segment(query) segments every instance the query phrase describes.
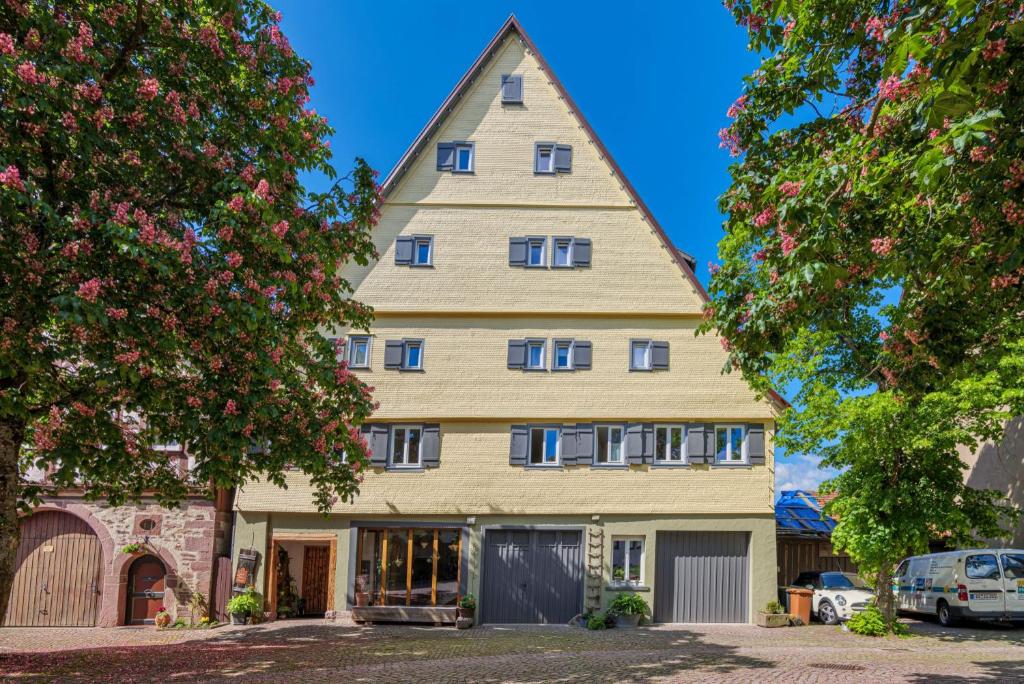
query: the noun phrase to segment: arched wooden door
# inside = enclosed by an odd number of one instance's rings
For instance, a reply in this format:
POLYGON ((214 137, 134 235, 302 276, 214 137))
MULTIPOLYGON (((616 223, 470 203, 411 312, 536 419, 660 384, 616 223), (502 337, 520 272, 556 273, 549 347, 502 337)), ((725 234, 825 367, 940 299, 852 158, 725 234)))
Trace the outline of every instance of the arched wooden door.
POLYGON ((53 511, 41 511, 26 517, 21 523, 21 537, 16 558, 16 571, 4 624, 8 626, 95 626, 99 611, 102 583, 102 547, 94 531, 81 519, 71 514, 53 511))
POLYGON ((129 568, 128 587, 127 624, 154 624, 156 615, 164 605, 164 596, 166 567, 160 559, 152 555, 145 555, 135 560, 129 568))

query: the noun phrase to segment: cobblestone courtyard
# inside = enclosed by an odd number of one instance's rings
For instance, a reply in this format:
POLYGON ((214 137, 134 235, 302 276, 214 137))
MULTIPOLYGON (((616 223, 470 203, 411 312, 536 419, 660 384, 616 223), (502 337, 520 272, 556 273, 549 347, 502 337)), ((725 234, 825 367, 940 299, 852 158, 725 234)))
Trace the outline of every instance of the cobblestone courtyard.
POLYGON ((341 627, 316 621, 289 621, 260 626, 189 632, 158 631, 152 628, 84 629, 0 629, 0 677, 10 682, 168 682, 223 681, 311 683, 320 682, 675 682, 679 681, 808 682, 845 681, 870 682, 1024 682, 1024 630, 995 627, 944 629, 933 623, 912 623, 913 637, 904 639, 876 639, 860 637, 826 626, 767 630, 749 626, 677 626, 595 632, 565 627, 484 627, 462 632, 453 629, 404 626, 341 627))

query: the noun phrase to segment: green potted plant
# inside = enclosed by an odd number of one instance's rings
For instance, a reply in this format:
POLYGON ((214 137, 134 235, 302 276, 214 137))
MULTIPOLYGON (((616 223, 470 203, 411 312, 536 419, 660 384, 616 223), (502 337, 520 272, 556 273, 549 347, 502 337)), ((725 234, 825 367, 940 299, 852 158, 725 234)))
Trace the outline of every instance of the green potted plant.
POLYGON ((227 604, 227 609, 231 616, 231 622, 236 625, 241 624, 247 624, 252 617, 261 614, 262 608, 262 596, 251 586, 244 591, 232 597, 227 604))
POLYGON ((646 601, 639 595, 633 592, 620 592, 609 605, 609 613, 615 616, 616 627, 633 628, 638 626, 641 619, 650 613, 650 609, 646 601))
POLYGON ((770 628, 788 626, 789 624, 789 617, 785 612, 785 608, 777 601, 771 601, 766 604, 765 608, 758 612, 757 619, 757 624, 762 627, 770 628))
POLYGON ((471 593, 465 595, 458 601, 457 608, 457 617, 473 619, 475 615, 475 611, 477 604, 475 597, 471 593))

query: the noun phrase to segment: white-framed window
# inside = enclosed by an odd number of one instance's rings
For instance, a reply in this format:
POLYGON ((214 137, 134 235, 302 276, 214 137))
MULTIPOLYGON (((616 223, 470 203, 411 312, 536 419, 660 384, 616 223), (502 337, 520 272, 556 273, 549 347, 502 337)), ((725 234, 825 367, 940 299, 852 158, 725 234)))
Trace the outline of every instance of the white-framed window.
POLYGON ((553 359, 552 368, 555 370, 573 370, 573 340, 554 340, 553 345, 553 359))
POLYGON ((542 174, 555 174, 555 163, 554 159, 555 153, 555 147, 554 143, 537 143, 535 147, 535 173, 542 174))
POLYGON ((530 445, 529 464, 534 465, 554 466, 559 464, 560 454, 560 428, 552 427, 531 427, 530 432, 530 445))
POLYGON ((422 370, 423 340, 405 340, 403 346, 402 368, 410 370, 422 370))
POLYGON ((631 340, 630 345, 630 370, 651 370, 652 366, 652 340, 631 340))
POLYGON ((475 165, 475 147, 473 143, 455 143, 455 152, 454 167, 453 171, 459 173, 473 173, 475 165))
POLYGON ((532 267, 544 267, 546 264, 546 239, 543 237, 532 237, 527 239, 527 258, 526 265, 532 267))
POLYGON ((744 463, 748 462, 747 444, 744 427, 739 425, 717 425, 715 429, 715 435, 716 463, 744 463))
POLYGON ((624 451, 625 428, 620 425, 596 425, 594 434, 595 444, 595 462, 600 465, 621 465, 625 464, 624 451))
POLYGON ((350 368, 369 368, 371 356, 371 336, 350 336, 348 340, 348 363, 350 368))
POLYGON ((528 340, 526 346, 526 368, 533 370, 541 370, 545 369, 545 350, 546 344, 544 340, 528 340))
POLYGON ((422 428, 417 426, 396 426, 392 428, 391 441, 391 453, 390 466, 398 468, 420 467, 422 462, 421 458, 422 444, 422 428))
POLYGON ((573 242, 572 238, 564 237, 556 237, 552 239, 553 244, 552 265, 557 268, 567 268, 573 266, 573 242))
POLYGON ((682 425, 656 425, 655 430, 655 463, 686 463, 686 428, 682 425))
POLYGON ((612 584, 619 584, 642 585, 644 580, 645 550, 645 540, 644 536, 632 537, 626 537, 612 536, 612 584))
POLYGON ((412 265, 417 266, 428 266, 432 265, 432 237, 427 236, 414 238, 413 245, 412 265))

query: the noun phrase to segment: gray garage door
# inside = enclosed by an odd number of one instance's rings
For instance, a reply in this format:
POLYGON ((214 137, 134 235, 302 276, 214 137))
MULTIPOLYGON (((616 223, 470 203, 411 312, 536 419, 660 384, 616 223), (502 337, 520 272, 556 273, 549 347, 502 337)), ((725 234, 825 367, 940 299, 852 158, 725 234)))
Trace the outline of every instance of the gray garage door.
POLYGON ((495 624, 508 623, 565 623, 582 611, 584 573, 582 532, 577 530, 502 529, 485 531, 480 604, 482 622, 495 624))
POLYGON ((656 538, 656 582, 654 602, 654 621, 691 623, 714 622, 748 622, 748 534, 736 532, 658 532, 656 538))

